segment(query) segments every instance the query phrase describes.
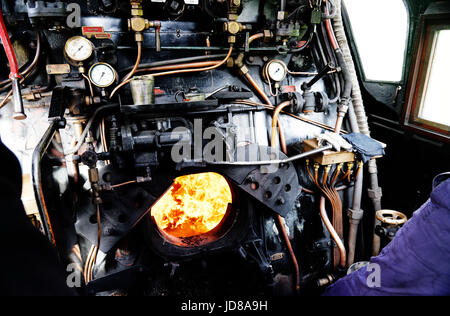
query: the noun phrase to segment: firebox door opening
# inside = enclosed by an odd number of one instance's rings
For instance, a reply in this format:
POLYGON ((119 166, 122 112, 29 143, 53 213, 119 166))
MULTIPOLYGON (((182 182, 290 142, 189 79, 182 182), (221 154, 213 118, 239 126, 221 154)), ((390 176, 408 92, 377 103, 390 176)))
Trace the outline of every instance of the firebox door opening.
POLYGON ((219 174, 211 172, 206 173, 192 174, 178 177, 174 181, 171 187, 160 198, 151 209, 151 216, 159 231, 165 239, 174 244, 184 246, 189 246, 186 240, 201 240, 205 242, 211 242, 220 238, 226 228, 227 218, 232 211, 232 205, 233 199, 232 190, 226 178, 219 174))

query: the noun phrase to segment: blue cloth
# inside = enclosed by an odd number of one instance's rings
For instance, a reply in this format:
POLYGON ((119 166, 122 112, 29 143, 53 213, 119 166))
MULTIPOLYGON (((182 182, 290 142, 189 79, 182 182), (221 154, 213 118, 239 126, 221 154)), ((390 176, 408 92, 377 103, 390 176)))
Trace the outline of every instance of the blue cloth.
POLYGON ((339 280, 327 289, 324 295, 329 296, 367 296, 406 295, 450 295, 450 178, 436 186, 430 198, 398 232, 393 241, 376 257, 371 258, 371 264, 378 264, 380 269, 380 288, 368 286, 367 281, 368 277, 372 286, 374 269, 365 267, 339 280))
POLYGON ((360 155, 364 163, 365 163, 375 156, 381 156, 385 154, 384 148, 381 144, 370 137, 359 133, 352 133, 350 134, 342 135, 343 138, 354 147, 354 148, 360 155))

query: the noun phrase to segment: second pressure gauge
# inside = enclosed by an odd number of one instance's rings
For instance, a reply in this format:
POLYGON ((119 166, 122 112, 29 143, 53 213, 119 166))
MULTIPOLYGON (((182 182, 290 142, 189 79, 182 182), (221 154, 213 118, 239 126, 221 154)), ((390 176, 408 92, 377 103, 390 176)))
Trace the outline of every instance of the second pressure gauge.
POLYGON ((71 61, 76 63, 80 63, 85 61, 89 59, 92 55, 94 50, 93 45, 87 38, 80 36, 74 36, 69 39, 66 43, 64 52, 67 58, 71 61))
POLYGON ((281 61, 274 59, 266 64, 265 69, 265 74, 266 80, 268 76, 270 80, 276 82, 280 82, 284 80, 287 74, 287 70, 285 64, 281 61))
POLYGON ((114 68, 110 65, 106 63, 96 63, 90 68, 89 73, 89 77, 92 83, 96 86, 101 88, 105 88, 110 86, 116 81, 117 77, 117 73, 114 68))

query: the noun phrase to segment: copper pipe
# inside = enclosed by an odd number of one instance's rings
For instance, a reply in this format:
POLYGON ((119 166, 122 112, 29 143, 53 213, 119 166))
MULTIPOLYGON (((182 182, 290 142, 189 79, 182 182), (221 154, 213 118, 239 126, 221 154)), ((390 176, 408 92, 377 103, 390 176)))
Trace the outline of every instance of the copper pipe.
POLYGON ((272 106, 273 106, 272 102, 270 100, 263 90, 255 81, 250 74, 251 73, 246 73, 244 76, 254 88, 262 98, 263 98, 267 105, 272 106))
POLYGON ((196 72, 200 72, 212 70, 217 68, 221 66, 227 62, 231 55, 233 50, 233 46, 231 44, 227 55, 223 60, 212 66, 203 68, 193 69, 183 69, 165 72, 164 72, 153 74, 154 77, 170 75, 175 74, 187 73, 196 72))
POLYGON ((257 39, 264 38, 264 33, 257 33, 249 37, 248 41, 248 45, 249 45, 254 41, 257 39))
MULTIPOLYGON (((334 128, 329 126, 309 119, 294 115, 294 114, 283 111, 281 113, 289 116, 296 119, 297 120, 316 126, 329 131, 334 131, 334 128)), ((274 110, 276 108, 275 107, 260 103, 250 101, 242 100, 237 100, 233 103, 240 104, 241 104, 253 106, 261 106, 265 107, 270 110, 274 110)), ((346 134, 349 132, 343 131, 342 132, 346 134)))
MULTIPOLYGON (((331 20, 329 19, 325 19, 325 25, 327 32, 329 38, 333 48, 335 50, 339 49, 339 45, 335 35, 332 27, 331 20)), ((326 15, 329 15, 329 12, 327 6, 324 7, 326 7, 325 12, 326 15)), ((324 0, 325 5, 326 4, 326 0, 324 0)))
MULTIPOLYGON (((322 180, 323 187, 319 185, 318 178, 318 174, 319 166, 317 163, 315 166, 315 175, 313 176, 310 171, 309 166, 309 160, 306 161, 306 166, 308 174, 317 187, 323 192, 324 196, 322 198, 325 204, 325 196, 328 198, 332 206, 333 212, 333 221, 337 221, 334 225, 339 226, 338 219, 339 221, 339 216, 336 219, 336 215, 342 214, 342 205, 336 189, 334 187, 328 188, 326 184, 327 181, 328 169, 326 169, 322 180)), ((345 267, 346 258, 345 251, 345 246, 343 246, 340 235, 335 231, 333 224, 331 224, 327 216, 323 220, 326 225, 326 220, 334 233, 338 237, 339 241, 342 245, 343 249, 340 248, 337 242, 336 243, 339 249, 338 253, 334 253, 335 263, 336 267, 339 255, 341 267, 345 267), (342 254, 344 251, 344 257, 342 254)), ((327 225, 327 231, 328 229, 333 237, 333 234, 327 225)), ((326 210, 325 213, 326 216, 326 210)))
MULTIPOLYGON (((222 61, 221 61, 212 66, 202 68, 186 69, 182 69, 152 74, 153 77, 163 76, 176 74, 187 73, 200 72, 212 70, 217 68, 225 64, 231 55, 233 50, 233 46, 231 44, 227 55, 222 61)), ((112 91, 110 96, 109 98, 111 99, 119 89, 127 84, 131 81, 131 78, 124 81, 120 84, 112 91)))
MULTIPOLYGON (((291 105, 291 103, 290 101, 286 101, 277 106, 276 108, 273 115, 272 123, 271 138, 271 142, 273 148, 276 144, 277 133, 276 132, 280 112, 286 107, 291 105)), ((280 132, 280 138, 282 133, 283 132, 280 132)))
POLYGON ((135 74, 136 73, 144 72, 161 71, 173 70, 182 69, 197 68, 202 67, 213 66, 221 62, 219 61, 204 61, 206 62, 202 62, 188 63, 180 64, 164 66, 153 67, 140 69, 136 70, 135 74))
MULTIPOLYGON (((284 240, 288 250, 293 266, 294 264, 295 276, 295 288, 297 292, 300 290, 300 274, 299 265, 294 251, 288 235, 284 225, 282 217, 279 215, 277 215, 276 218, 284 240)), ((275 148, 276 146, 276 128, 278 124, 278 117, 282 109, 290 105, 289 100, 280 104, 275 110, 273 117, 272 125, 271 142, 271 146, 275 148)), ((282 145, 284 153, 287 154, 287 150, 285 140, 284 142, 284 138, 281 128, 280 130, 280 142, 282 145)))
MULTIPOLYGON (((210 38, 208 35, 206 38, 206 46, 209 47, 211 46, 210 38)), ((210 55, 210 51, 206 51, 205 54, 206 56, 210 55)))
POLYGON ((341 132, 343 121, 345 114, 345 112, 341 111, 339 111, 335 127, 334 131, 337 135, 338 134, 341 132))
POLYGON ((88 272, 91 260, 91 257, 95 247, 93 244, 90 249, 86 258, 83 275, 85 280, 86 285, 89 281, 89 279, 88 272))
POLYGON ((112 184, 111 188, 116 188, 124 186, 131 184, 137 183, 137 181, 136 180, 133 180, 125 182, 119 184, 113 185, 112 184))
MULTIPOLYGON (((31 71, 33 70, 33 69, 37 64, 38 63, 41 51, 41 40, 39 31, 36 31, 36 39, 37 37, 36 44, 36 49, 34 58, 30 65, 24 70, 21 73, 20 71, 20 76, 22 77, 26 75, 31 71)), ((1 82, 0 81, 0 85, 4 85, 11 82, 11 80, 9 77, 8 79, 1 82)))
POLYGON ((299 265, 297 260, 293 249, 284 225, 282 217, 279 215, 277 215, 276 218, 284 240, 288 249, 289 254, 295 269, 295 286, 297 293, 300 289, 300 276, 299 265))
POLYGON ((320 202, 320 213, 322 220, 324 223, 332 238, 335 242, 339 250, 340 256, 340 266, 344 268, 346 265, 346 251, 345 247, 330 221, 327 215, 327 212, 325 208, 325 197, 322 196, 320 202))
POLYGON ((92 83, 89 77, 87 76, 83 73, 81 74, 82 76, 88 83, 89 88, 91 97, 94 97, 94 95, 92 83))
POLYGON ((141 60, 142 54, 142 42, 137 42, 137 47, 138 49, 137 56, 135 64, 133 68, 126 76, 122 81, 123 82, 124 82, 131 78, 134 74, 138 68, 139 65, 141 60))

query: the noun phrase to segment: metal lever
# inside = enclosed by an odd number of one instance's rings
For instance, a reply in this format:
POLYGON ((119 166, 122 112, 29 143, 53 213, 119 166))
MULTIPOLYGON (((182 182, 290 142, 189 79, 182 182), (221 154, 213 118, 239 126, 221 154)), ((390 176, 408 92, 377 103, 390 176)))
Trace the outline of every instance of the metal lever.
POLYGON ((306 90, 310 90, 312 86, 316 83, 324 76, 330 72, 330 71, 335 70, 335 66, 334 63, 331 62, 327 64, 324 69, 323 69, 312 79, 308 83, 304 83, 302 86, 302 89, 306 91, 306 90))
POLYGON ((22 98, 20 86, 19 78, 15 77, 11 78, 12 82, 13 96, 13 108, 14 106, 13 118, 17 120, 23 120, 27 118, 26 114, 24 112, 23 100, 22 98))
POLYGON ((12 85, 13 98, 14 108, 14 112, 13 117, 17 120, 22 120, 26 118, 24 111, 23 102, 20 87, 20 83, 19 81, 21 77, 19 71, 15 54, 7 31, 5 23, 3 19, 3 13, 0 6, 0 37, 9 63, 10 69, 10 78, 12 85))
POLYGON ((155 29, 155 42, 156 52, 160 52, 161 50, 161 43, 160 34, 161 22, 159 21, 152 21, 151 23, 150 21, 150 26, 155 29))

